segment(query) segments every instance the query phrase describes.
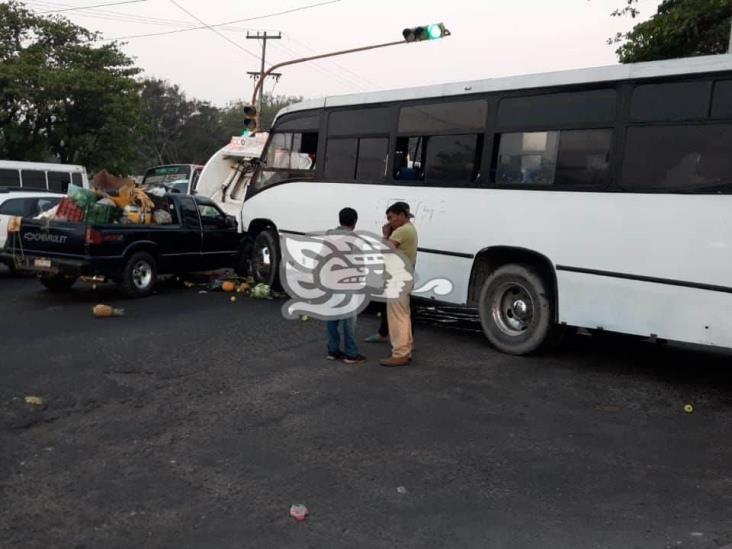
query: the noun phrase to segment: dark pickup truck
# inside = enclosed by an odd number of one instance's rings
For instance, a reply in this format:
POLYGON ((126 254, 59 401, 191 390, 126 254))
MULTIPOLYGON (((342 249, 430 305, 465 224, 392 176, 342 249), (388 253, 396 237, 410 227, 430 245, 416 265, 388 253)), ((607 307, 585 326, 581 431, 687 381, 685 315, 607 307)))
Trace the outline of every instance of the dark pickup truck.
POLYGON ((13 261, 19 269, 36 272, 41 282, 51 291, 66 291, 81 277, 96 277, 116 281, 127 296, 136 297, 146 296, 152 292, 159 274, 176 274, 230 267, 240 270, 246 266, 244 236, 238 232, 236 219, 223 213, 215 203, 205 198, 172 193, 167 195, 173 224, 130 224, 114 223, 93 225, 50 220, 22 219, 20 232, 9 238, 1 258, 13 261))

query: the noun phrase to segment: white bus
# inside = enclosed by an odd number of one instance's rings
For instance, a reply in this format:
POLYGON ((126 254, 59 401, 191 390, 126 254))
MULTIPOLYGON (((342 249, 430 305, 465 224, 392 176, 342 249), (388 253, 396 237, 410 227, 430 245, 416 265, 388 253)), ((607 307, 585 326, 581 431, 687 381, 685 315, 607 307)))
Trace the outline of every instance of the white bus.
POLYGON ((14 188, 28 190, 48 190, 59 193, 66 193, 70 183, 89 189, 89 183, 86 170, 83 166, 77 165, 18 161, 0 160, 0 187, 14 188))
POLYGON ((442 301, 478 307, 485 335, 500 351, 517 354, 531 353, 545 343, 555 326, 567 325, 732 348, 732 55, 721 55, 568 71, 327 98, 291 106, 279 114, 242 209, 242 225, 253 237, 254 272, 261 281, 274 282, 279 254, 277 234, 319 231, 333 227, 339 209, 349 205, 359 211, 359 228, 379 232, 387 205, 399 199, 410 203, 419 236, 417 274, 420 279, 449 278, 455 287, 442 301), (315 161, 302 170, 303 154, 315 161))

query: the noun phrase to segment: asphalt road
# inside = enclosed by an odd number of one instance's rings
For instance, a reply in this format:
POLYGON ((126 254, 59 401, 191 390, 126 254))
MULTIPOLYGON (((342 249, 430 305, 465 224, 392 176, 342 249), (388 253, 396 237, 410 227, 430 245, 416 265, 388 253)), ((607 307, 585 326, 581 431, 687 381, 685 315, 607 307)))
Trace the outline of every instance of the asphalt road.
MULTIPOLYGON (((553 354, 527 358, 508 357, 492 350, 478 333, 420 321, 416 328, 417 351, 412 366, 391 370, 376 366, 387 347, 362 345, 369 362, 356 367, 325 361, 324 325, 316 321, 284 321, 279 312, 281 303, 243 298, 232 304, 227 293, 205 293, 170 282, 149 299, 126 301, 112 288, 81 286, 65 297, 49 294, 32 279, 0 276, 0 548, 67 548, 411 547, 418 548, 718 548, 732 543, 732 353, 654 344, 621 337, 573 336, 553 354), (126 317, 99 320, 89 312, 97 301, 126 308, 126 317), (306 504, 311 516, 300 524, 287 515, 292 503, 306 504), (26 394, 44 398, 41 408, 24 403, 26 394), (687 402, 694 406, 693 414, 682 411, 687 402)), ((377 318, 364 315, 357 326, 361 337, 376 329, 377 318)))

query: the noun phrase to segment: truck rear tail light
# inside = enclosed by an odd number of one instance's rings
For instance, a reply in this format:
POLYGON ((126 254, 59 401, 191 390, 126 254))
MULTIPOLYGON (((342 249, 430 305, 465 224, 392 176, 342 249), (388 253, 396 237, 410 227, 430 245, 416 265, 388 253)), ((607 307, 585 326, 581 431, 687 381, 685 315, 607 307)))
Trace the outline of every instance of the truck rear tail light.
POLYGON ((86 228, 85 240, 86 244, 96 245, 103 243, 103 236, 100 232, 96 230, 91 228, 86 228))

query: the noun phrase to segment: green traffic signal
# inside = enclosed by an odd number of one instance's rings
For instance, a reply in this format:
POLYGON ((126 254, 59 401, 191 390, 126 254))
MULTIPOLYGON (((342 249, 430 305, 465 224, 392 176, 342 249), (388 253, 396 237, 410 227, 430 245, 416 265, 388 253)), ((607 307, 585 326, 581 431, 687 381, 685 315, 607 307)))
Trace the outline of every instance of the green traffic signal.
POLYGON ((451 34, 445 27, 443 23, 437 23, 424 26, 420 26, 412 28, 407 28, 403 30, 403 35, 406 42, 413 42, 427 40, 434 40, 442 38, 451 34))

